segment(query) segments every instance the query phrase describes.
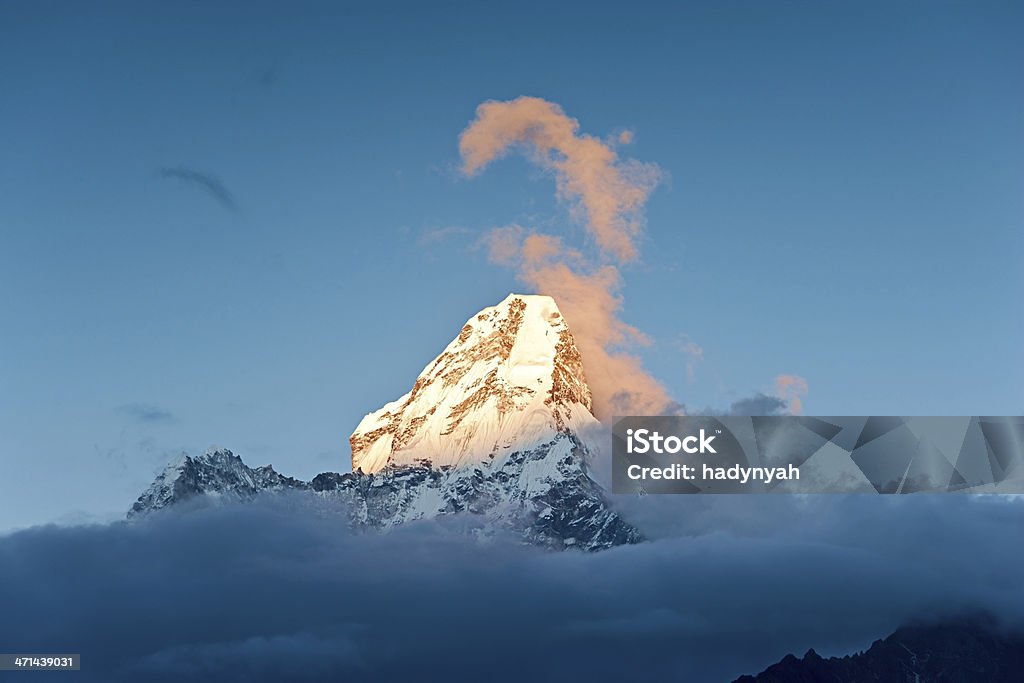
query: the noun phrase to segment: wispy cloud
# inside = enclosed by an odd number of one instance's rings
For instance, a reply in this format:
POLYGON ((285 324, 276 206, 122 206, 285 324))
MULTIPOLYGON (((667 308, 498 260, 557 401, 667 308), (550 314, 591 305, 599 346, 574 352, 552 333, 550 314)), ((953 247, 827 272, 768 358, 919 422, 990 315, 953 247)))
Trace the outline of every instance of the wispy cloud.
POLYGON ((468 228, 460 226, 446 226, 437 228, 428 229, 421 232, 417 239, 417 244, 422 247, 433 246, 454 238, 472 233, 473 231, 468 228))
MULTIPOLYGON (((519 279, 536 291, 554 297, 570 325, 584 362, 584 369, 593 397, 595 415, 603 419, 615 414, 658 414, 672 403, 664 387, 643 368, 639 357, 628 352, 628 348, 649 343, 643 332, 621 320, 620 272, 617 264, 636 260, 646 201, 664 175, 659 166, 619 158, 614 145, 580 131, 579 122, 567 115, 557 104, 535 97, 521 97, 508 101, 488 101, 477 107, 476 117, 462 133, 459 142, 463 174, 471 178, 484 170, 490 163, 512 151, 521 151, 538 167, 554 175, 557 197, 568 203, 571 215, 579 220, 596 245, 599 257, 587 261, 578 250, 564 246, 560 237, 538 233, 517 225, 492 230, 488 244, 491 261, 516 269, 519 279)), ((617 138, 622 145, 631 141, 631 134, 617 138)))
POLYGON ((174 421, 175 417, 172 413, 156 405, 147 403, 130 403, 119 406, 116 410, 118 413, 124 415, 140 422, 150 423, 174 421))
MULTIPOLYGON (((535 291, 554 297, 571 327, 584 362, 584 370, 593 395, 594 413, 601 419, 617 414, 679 413, 684 407, 670 397, 664 385, 643 368, 640 358, 631 350, 651 343, 644 333, 622 320, 621 266, 638 259, 647 202, 653 190, 668 177, 658 165, 621 157, 618 149, 633 142, 634 132, 627 129, 605 139, 581 132, 579 121, 568 116, 557 104, 540 98, 523 96, 509 101, 486 101, 477 108, 475 119, 460 133, 459 144, 463 176, 475 177, 497 159, 517 151, 554 179, 557 198, 568 204, 571 217, 579 221, 597 249, 571 248, 560 236, 545 234, 517 223, 492 229, 482 240, 492 262, 515 270, 519 279, 535 291)), ((802 398, 807 392, 807 381, 795 375, 779 375, 775 381, 775 398, 761 394, 738 402, 730 410, 775 414, 785 407, 797 415, 803 410, 802 398)), ((704 349, 684 334, 678 345, 686 358, 686 380, 693 382, 697 366, 704 360, 704 349)))
POLYGON ((177 167, 161 167, 158 171, 158 176, 168 179, 176 179, 182 182, 196 187, 202 190, 226 209, 233 211, 237 208, 232 194, 218 177, 212 174, 181 166, 177 167))
MULTIPOLYGON (((525 149, 529 158, 540 167, 554 173, 559 197, 568 201, 602 251, 620 261, 629 261, 638 257, 637 242, 643 223, 643 209, 650 194, 663 177, 663 171, 656 165, 620 159, 613 148, 598 138, 580 133, 578 121, 566 115, 557 104, 539 98, 523 96, 510 101, 488 101, 478 106, 476 119, 462 132, 459 143, 464 175, 474 176, 496 159, 517 148, 525 149)), ((631 135, 619 140, 629 142, 631 135)))
POLYGON ((704 360, 704 349, 695 342, 687 335, 684 334, 678 341, 678 346, 686 358, 686 373, 687 381, 693 382, 695 378, 696 365, 704 360))

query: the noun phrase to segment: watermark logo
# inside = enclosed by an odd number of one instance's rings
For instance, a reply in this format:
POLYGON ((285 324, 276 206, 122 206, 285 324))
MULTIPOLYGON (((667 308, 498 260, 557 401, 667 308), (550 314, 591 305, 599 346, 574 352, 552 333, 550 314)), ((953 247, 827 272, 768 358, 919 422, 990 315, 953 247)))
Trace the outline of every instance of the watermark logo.
MULTIPOLYGON (((706 435, 706 429, 699 429, 699 435, 692 435, 681 438, 675 435, 663 436, 657 431, 630 428, 626 430, 627 442, 627 453, 634 454, 644 454, 650 452, 661 454, 673 454, 681 452, 691 454, 718 453, 712 445, 716 435, 706 435)), ((717 434, 721 434, 723 430, 715 430, 717 434)))
POLYGON ((664 494, 669 493, 856 493, 881 494, 954 492, 1024 494, 1024 416, 979 417, 811 416, 652 416, 614 418, 612 434, 612 489, 614 493, 664 494))

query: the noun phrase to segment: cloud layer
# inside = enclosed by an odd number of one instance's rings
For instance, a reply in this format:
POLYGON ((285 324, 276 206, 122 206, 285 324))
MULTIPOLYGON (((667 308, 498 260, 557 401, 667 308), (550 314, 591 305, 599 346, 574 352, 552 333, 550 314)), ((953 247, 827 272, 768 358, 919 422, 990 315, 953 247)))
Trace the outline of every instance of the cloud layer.
POLYGON ((868 644, 910 618, 983 608, 1015 621, 1024 613, 1024 555, 1015 542, 1024 514, 1021 503, 952 496, 887 499, 848 497, 652 497, 620 499, 621 508, 656 541, 596 554, 548 553, 500 539, 483 544, 439 524, 413 525, 386 535, 352 535, 334 512, 295 498, 159 514, 141 522, 74 528, 41 527, 0 537, 0 640, 8 650, 82 652, 81 681, 310 681, 328 678, 363 680, 464 680, 469 677, 498 681, 608 679, 725 681, 760 669, 789 651, 845 652, 868 644))

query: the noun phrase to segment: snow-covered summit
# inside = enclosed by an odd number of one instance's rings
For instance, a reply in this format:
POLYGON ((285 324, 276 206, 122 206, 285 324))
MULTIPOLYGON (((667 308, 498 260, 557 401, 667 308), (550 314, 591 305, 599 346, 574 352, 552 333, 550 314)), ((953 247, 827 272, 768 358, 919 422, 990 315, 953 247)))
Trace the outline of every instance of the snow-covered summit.
POLYGON ((353 470, 373 473, 388 466, 427 465, 437 469, 464 468, 485 463, 500 467, 507 455, 552 441, 558 433, 574 432, 597 423, 591 412, 591 395, 584 378, 581 358, 572 335, 554 300, 549 296, 511 294, 496 306, 485 308, 467 321, 456 338, 423 370, 408 393, 363 418, 350 438, 353 470))

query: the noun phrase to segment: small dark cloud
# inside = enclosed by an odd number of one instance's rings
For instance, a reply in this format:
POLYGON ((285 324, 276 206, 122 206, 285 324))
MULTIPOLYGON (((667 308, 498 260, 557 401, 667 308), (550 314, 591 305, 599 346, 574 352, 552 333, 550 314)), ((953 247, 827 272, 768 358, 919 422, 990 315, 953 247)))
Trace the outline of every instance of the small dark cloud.
POLYGON ((234 211, 236 207, 232 194, 220 179, 215 175, 180 166, 178 167, 163 167, 158 170, 158 175, 163 178, 175 179, 194 186, 200 188, 225 208, 234 211))
POLYGON ((116 410, 120 414, 124 415, 140 422, 150 423, 165 422, 169 422, 175 419, 174 415, 170 412, 154 404, 142 403, 131 403, 119 406, 116 410))
POLYGON ((782 415, 788 413, 788 405, 784 399, 762 393, 758 393, 753 396, 742 398, 732 403, 728 410, 728 415, 741 416, 763 416, 782 415))
POLYGON ((686 414, 704 416, 774 416, 790 414, 789 407, 786 401, 777 397, 758 392, 751 396, 738 399, 732 402, 727 409, 707 407, 697 410, 688 408, 679 404, 673 404, 672 411, 665 414, 686 414))

